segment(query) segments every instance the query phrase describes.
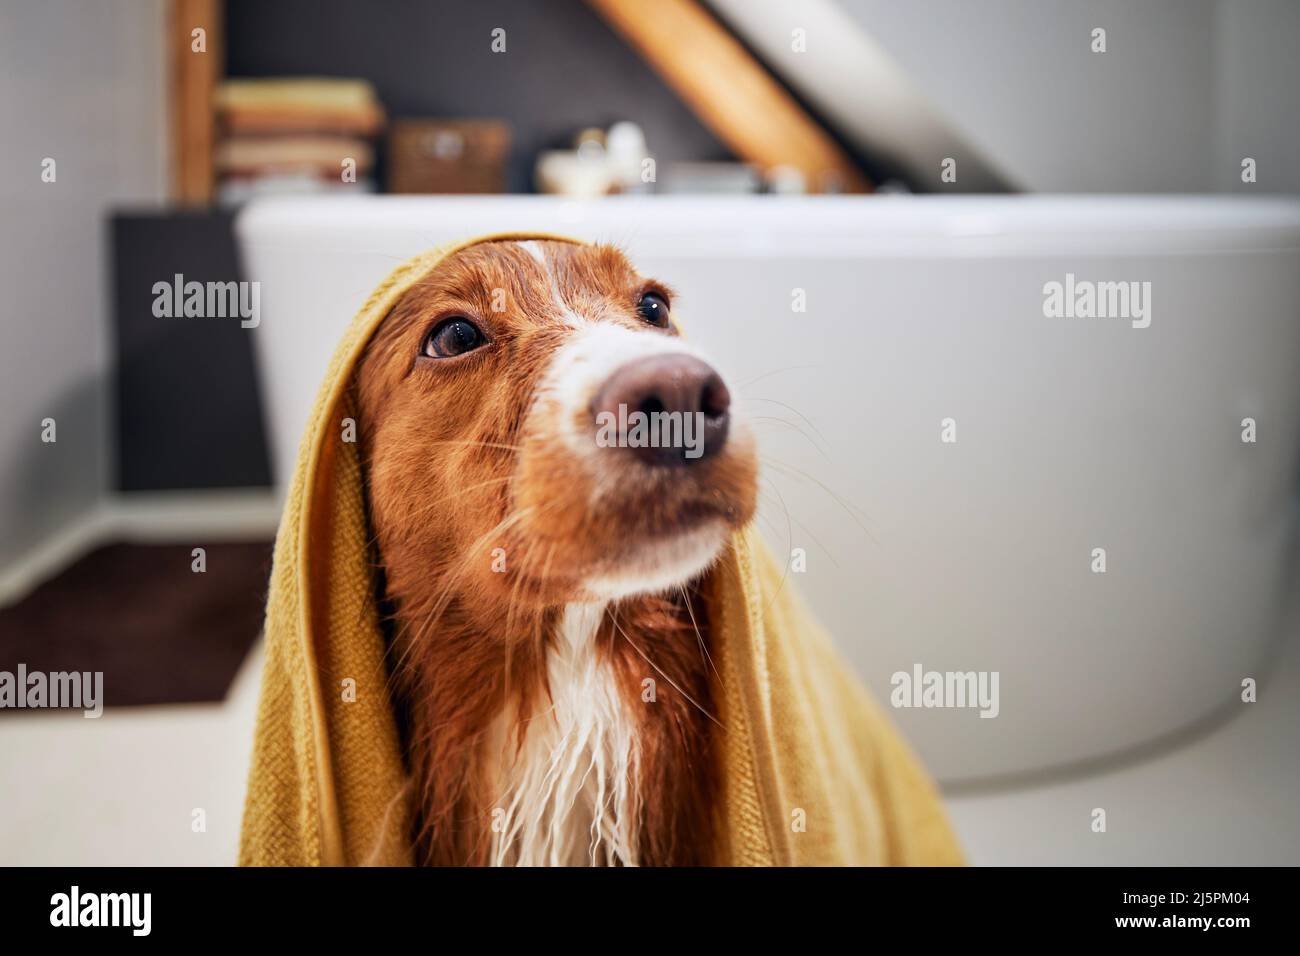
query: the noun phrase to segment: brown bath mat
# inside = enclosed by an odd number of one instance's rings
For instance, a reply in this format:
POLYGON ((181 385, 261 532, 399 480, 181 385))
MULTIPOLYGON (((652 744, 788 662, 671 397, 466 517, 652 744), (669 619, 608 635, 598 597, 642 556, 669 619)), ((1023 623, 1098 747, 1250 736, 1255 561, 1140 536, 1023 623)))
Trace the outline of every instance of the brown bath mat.
POLYGON ((103 546, 89 553, 13 605, 0 609, 0 670, 15 674, 20 663, 31 672, 103 671, 103 699, 109 707, 186 702, 209 702, 223 700, 243 659, 260 634, 271 560, 271 542, 254 542, 175 545, 120 543, 103 546), (194 546, 205 548, 206 571, 192 571, 194 546))

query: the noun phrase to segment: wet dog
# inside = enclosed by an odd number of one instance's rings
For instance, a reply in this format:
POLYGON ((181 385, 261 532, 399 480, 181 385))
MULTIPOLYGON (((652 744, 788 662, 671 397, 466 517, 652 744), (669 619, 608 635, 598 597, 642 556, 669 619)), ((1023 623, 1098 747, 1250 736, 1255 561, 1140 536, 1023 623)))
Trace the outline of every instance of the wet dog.
POLYGON ((418 808, 417 856, 424 864, 639 865, 704 863, 713 841, 717 763, 708 622, 693 587, 755 510, 757 460, 751 433, 720 374, 679 335, 669 288, 640 274, 617 248, 553 241, 501 241, 471 245, 442 262, 401 298, 372 339, 357 374, 359 428, 368 505, 391 623, 393 677, 405 716, 406 747, 418 808))

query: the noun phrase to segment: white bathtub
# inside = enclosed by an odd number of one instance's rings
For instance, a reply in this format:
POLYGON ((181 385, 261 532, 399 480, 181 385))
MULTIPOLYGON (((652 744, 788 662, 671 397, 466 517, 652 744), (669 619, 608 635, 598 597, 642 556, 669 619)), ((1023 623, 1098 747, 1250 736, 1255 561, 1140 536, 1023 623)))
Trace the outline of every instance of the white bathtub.
POLYGON ((262 283, 262 320, 256 338, 279 480, 289 476, 299 433, 329 355, 343 327, 378 280, 403 258, 435 243, 496 230, 546 230, 621 242, 642 268, 674 285, 690 336, 710 351, 758 422, 767 466, 762 524, 778 554, 806 549, 807 571, 790 577, 885 704, 895 671, 981 671, 999 674, 999 714, 988 720, 972 709, 898 709, 891 712, 938 777, 968 781, 1072 765, 1162 739, 1238 702, 1243 678, 1260 678, 1289 578, 1300 425, 1300 203, 1199 198, 658 198, 577 203, 538 197, 393 198, 269 200, 246 208, 237 224, 249 277, 262 283), (1151 282, 1149 328, 1121 318, 1045 318, 1044 283, 1077 280, 1151 282), (1257 421, 1258 442, 1240 440, 1246 417, 1257 421), (956 443, 941 442, 941 420, 955 420, 956 443), (1106 573, 1093 573, 1095 548, 1106 549, 1106 573), (807 311, 792 311, 802 289, 807 311))

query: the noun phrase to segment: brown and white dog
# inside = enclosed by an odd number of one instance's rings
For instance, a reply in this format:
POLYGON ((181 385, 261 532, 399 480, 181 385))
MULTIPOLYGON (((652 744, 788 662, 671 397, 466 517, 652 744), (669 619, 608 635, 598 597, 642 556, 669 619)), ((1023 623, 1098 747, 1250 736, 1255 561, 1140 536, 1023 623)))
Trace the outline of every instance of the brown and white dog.
POLYGON ((399 301, 370 343, 356 379, 368 504, 391 617, 393 671, 404 716, 407 752, 418 802, 417 858, 426 864, 627 865, 704 863, 712 844, 716 766, 708 620, 691 584, 718 557, 731 533, 752 518, 757 493, 754 441, 717 372, 677 334, 666 286, 640 275, 617 248, 550 241, 501 241, 473 245, 445 260, 399 301), (602 426, 634 411, 692 417, 694 445, 633 447, 622 425, 602 442, 602 426))

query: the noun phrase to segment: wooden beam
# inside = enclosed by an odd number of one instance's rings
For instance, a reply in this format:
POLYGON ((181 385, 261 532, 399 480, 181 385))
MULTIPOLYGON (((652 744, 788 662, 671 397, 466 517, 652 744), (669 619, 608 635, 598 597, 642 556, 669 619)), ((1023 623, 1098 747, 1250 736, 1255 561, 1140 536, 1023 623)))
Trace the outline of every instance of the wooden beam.
POLYGON ((171 0, 167 31, 171 57, 170 95, 171 99, 171 191, 174 202, 190 205, 206 205, 212 201, 215 184, 214 166, 215 122, 214 98, 217 82, 223 71, 223 6, 221 0, 171 0), (194 30, 203 29, 202 51, 197 51, 194 30))
POLYGON ((843 192, 870 192, 870 183, 846 152, 818 125, 748 51, 695 0, 587 0, 590 5, 654 68, 703 122, 742 159, 765 170, 777 165, 800 169, 811 192, 822 192, 833 184, 843 192))

